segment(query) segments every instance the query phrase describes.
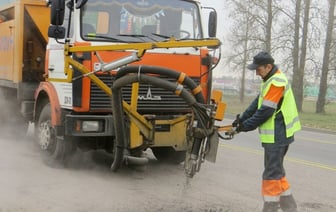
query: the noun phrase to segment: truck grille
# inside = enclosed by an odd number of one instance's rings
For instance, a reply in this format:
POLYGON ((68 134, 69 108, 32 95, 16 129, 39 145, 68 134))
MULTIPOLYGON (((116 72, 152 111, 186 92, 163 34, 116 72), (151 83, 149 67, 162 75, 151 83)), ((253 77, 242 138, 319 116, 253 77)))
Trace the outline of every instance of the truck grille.
MULTIPOLYGON (((159 114, 162 112, 169 112, 173 113, 186 112, 190 110, 186 102, 181 97, 177 96, 172 92, 147 84, 140 84, 138 98, 138 109, 139 113, 144 113, 159 114)), ((91 83, 90 106, 91 111, 102 111, 111 110, 110 97, 106 94, 93 83, 91 83)), ((131 84, 122 88, 122 92, 123 100, 130 104, 131 94, 131 84)), ((112 83, 114 80, 114 76, 104 75, 96 75, 105 83, 111 87, 112 83)), ((175 80, 164 77, 160 78, 175 82, 175 80)), ((192 78, 198 85, 199 83, 200 79, 192 78)))

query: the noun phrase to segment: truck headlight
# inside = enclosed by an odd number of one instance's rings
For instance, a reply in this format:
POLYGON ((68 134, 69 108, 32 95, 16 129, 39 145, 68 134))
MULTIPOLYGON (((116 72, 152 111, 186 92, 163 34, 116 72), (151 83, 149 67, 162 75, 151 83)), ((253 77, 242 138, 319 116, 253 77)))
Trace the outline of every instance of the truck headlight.
POLYGON ((85 132, 101 132, 102 130, 102 123, 98 121, 91 120, 89 121, 83 121, 82 124, 82 131, 85 132))

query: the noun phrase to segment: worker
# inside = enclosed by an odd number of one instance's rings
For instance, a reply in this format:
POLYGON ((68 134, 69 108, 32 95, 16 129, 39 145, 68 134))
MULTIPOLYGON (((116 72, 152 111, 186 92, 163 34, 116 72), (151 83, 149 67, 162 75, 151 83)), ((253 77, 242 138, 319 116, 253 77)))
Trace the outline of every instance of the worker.
POLYGON ((255 70, 257 75, 261 77, 262 81, 259 95, 241 115, 237 115, 237 119, 231 124, 236 128, 237 132, 246 132, 259 128, 259 133, 261 142, 264 149, 264 169, 262 177, 262 194, 264 202, 263 208, 263 212, 269 212, 278 211, 279 205, 284 212, 297 212, 297 206, 294 198, 291 192, 290 185, 287 180, 283 164, 284 158, 290 145, 294 140, 294 134, 301 129, 299 118, 293 93, 289 83, 286 77, 274 63, 274 59, 268 52, 262 51, 253 57, 253 63, 246 66, 250 70, 255 70))

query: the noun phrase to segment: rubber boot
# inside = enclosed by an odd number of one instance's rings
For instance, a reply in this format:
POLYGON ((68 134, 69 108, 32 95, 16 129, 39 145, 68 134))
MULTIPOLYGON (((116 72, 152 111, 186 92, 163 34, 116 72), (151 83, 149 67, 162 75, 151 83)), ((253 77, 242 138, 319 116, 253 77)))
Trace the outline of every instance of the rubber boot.
POLYGON ((279 202, 264 202, 264 204, 262 212, 277 212, 279 207, 279 202))
POLYGON ((284 212, 297 212, 297 205, 295 200, 293 196, 294 195, 289 195, 287 196, 281 196, 280 199, 280 206, 283 211, 284 212))

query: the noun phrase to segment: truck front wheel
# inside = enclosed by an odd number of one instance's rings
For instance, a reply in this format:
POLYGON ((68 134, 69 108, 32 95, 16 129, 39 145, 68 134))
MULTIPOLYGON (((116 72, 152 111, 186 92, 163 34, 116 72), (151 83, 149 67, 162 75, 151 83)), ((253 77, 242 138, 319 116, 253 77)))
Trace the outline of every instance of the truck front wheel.
POLYGON ((51 124, 51 112, 50 103, 47 103, 43 108, 39 117, 38 121, 35 126, 35 136, 38 144, 41 150, 54 159, 58 161, 63 162, 72 154, 73 154, 76 148, 73 142, 69 139, 65 140, 64 136, 60 137, 56 136, 55 130, 51 124))
POLYGON ((178 164, 184 161, 186 156, 186 151, 177 151, 171 147, 153 147, 151 148, 154 155, 159 161, 172 164, 178 164))

